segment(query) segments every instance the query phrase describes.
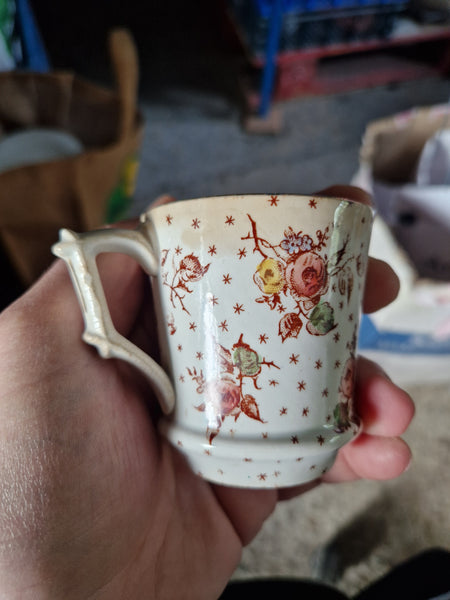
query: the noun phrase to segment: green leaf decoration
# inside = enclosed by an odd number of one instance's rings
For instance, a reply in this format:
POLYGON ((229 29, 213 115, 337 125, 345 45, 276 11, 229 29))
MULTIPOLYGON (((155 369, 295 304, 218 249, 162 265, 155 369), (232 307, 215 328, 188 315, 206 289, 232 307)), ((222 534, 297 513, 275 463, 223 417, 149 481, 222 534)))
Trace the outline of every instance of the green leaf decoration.
POLYGON ((335 327, 334 316, 334 310, 328 302, 320 302, 312 311, 309 316, 309 322, 307 326, 308 331, 314 335, 325 335, 335 327))
POLYGON ((233 354, 233 362, 238 368, 242 375, 251 377, 257 375, 260 369, 260 358, 256 352, 248 347, 244 346, 238 346, 235 350, 233 354))
POLYGON ((342 433, 347 430, 350 426, 350 422, 348 408, 348 404, 339 402, 336 406, 333 413, 335 425, 335 432, 342 433))

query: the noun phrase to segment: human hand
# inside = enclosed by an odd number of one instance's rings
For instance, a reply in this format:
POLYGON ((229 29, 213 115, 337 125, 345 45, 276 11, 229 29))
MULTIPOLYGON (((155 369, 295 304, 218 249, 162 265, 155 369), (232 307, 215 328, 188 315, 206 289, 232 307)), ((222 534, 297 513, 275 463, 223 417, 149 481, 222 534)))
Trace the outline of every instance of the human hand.
MULTIPOLYGON (((84 322, 64 264, 58 260, 32 289, 0 315, 0 597, 40 600, 45 599, 133 598, 214 600, 219 596, 239 562, 242 547, 254 537, 279 500, 305 491, 319 482, 285 490, 245 490, 212 485, 193 474, 181 454, 159 436, 156 426, 160 411, 146 381, 129 365, 115 360, 103 360, 81 340, 84 322)), ((364 359, 358 359, 357 409, 363 423, 363 434, 340 451, 334 467, 325 476, 326 481, 345 481, 361 477, 380 479, 398 476, 410 462, 410 450, 398 436, 405 430, 414 412, 409 396, 390 382, 377 366, 364 359)), ((155 321, 148 308, 150 300, 147 279, 132 260, 123 255, 100 256, 100 271, 116 328, 155 357, 156 349, 145 346, 155 321)), ((369 270, 365 303, 366 311, 376 310, 393 299, 399 287, 395 276, 385 264, 372 260, 369 270)), ((327 194, 365 201, 366 197, 361 191, 346 187, 326 190, 327 194)))

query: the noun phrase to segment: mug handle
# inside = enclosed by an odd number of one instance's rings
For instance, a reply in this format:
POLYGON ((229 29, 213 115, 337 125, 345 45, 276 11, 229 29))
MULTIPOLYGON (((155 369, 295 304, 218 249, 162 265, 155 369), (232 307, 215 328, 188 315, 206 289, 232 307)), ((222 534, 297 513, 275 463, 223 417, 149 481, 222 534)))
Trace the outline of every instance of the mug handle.
POLYGON ((87 343, 97 348, 99 355, 104 358, 118 358, 126 361, 139 369, 149 380, 157 396, 163 412, 167 414, 172 411, 175 403, 175 392, 167 374, 153 359, 117 331, 113 324, 101 281, 96 261, 98 254, 108 252, 119 252, 130 256, 136 260, 148 275, 156 275, 158 271, 158 262, 150 243, 139 228, 134 230, 116 229, 107 229, 78 234, 66 229, 60 230, 60 241, 52 246, 52 252, 66 262, 84 319, 85 327, 82 338, 87 343))

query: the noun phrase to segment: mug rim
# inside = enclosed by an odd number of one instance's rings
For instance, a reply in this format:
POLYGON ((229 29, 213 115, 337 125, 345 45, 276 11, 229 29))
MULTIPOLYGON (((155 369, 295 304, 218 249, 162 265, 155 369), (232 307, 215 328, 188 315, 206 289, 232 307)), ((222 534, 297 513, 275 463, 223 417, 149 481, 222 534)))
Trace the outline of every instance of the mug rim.
POLYGON ((325 201, 328 203, 339 204, 344 202, 350 205, 356 205, 364 208, 374 216, 375 212, 374 206, 343 197, 333 196, 326 196, 310 194, 295 194, 285 193, 281 194, 263 193, 250 193, 246 194, 232 194, 204 196, 195 198, 179 199, 153 207, 151 204, 144 212, 142 216, 145 217, 161 210, 166 210, 170 207, 178 207, 187 205, 191 206, 213 200, 226 202, 232 200, 259 199, 266 199, 274 197, 283 200, 302 200, 300 201, 313 200, 325 201))

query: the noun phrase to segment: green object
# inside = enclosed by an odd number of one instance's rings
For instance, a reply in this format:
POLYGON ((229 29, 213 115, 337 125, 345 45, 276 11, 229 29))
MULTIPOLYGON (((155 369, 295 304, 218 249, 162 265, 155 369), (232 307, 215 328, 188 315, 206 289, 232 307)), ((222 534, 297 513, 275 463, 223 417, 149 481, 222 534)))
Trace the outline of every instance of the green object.
POLYGON ((13 52, 16 9, 14 0, 0 0, 0 70, 10 70, 16 68, 16 60, 13 52))
POLYGON ((320 302, 313 310, 309 316, 310 322, 319 335, 324 335, 330 331, 334 326, 334 312, 332 306, 327 302, 320 302))
POLYGON ((233 354, 233 361, 240 371, 242 375, 251 377, 257 375, 260 369, 260 365, 261 361, 258 355, 255 351, 244 346, 238 346, 233 354))
POLYGON ((335 407, 333 415, 334 417, 336 431, 341 432, 347 430, 350 426, 350 421, 348 411, 348 405, 344 403, 338 403, 335 407))
POLYGON ((137 155, 134 154, 125 160, 122 166, 119 177, 119 182, 112 192, 107 202, 106 215, 106 223, 113 223, 127 216, 134 195, 136 183, 139 164, 139 160, 137 155))

